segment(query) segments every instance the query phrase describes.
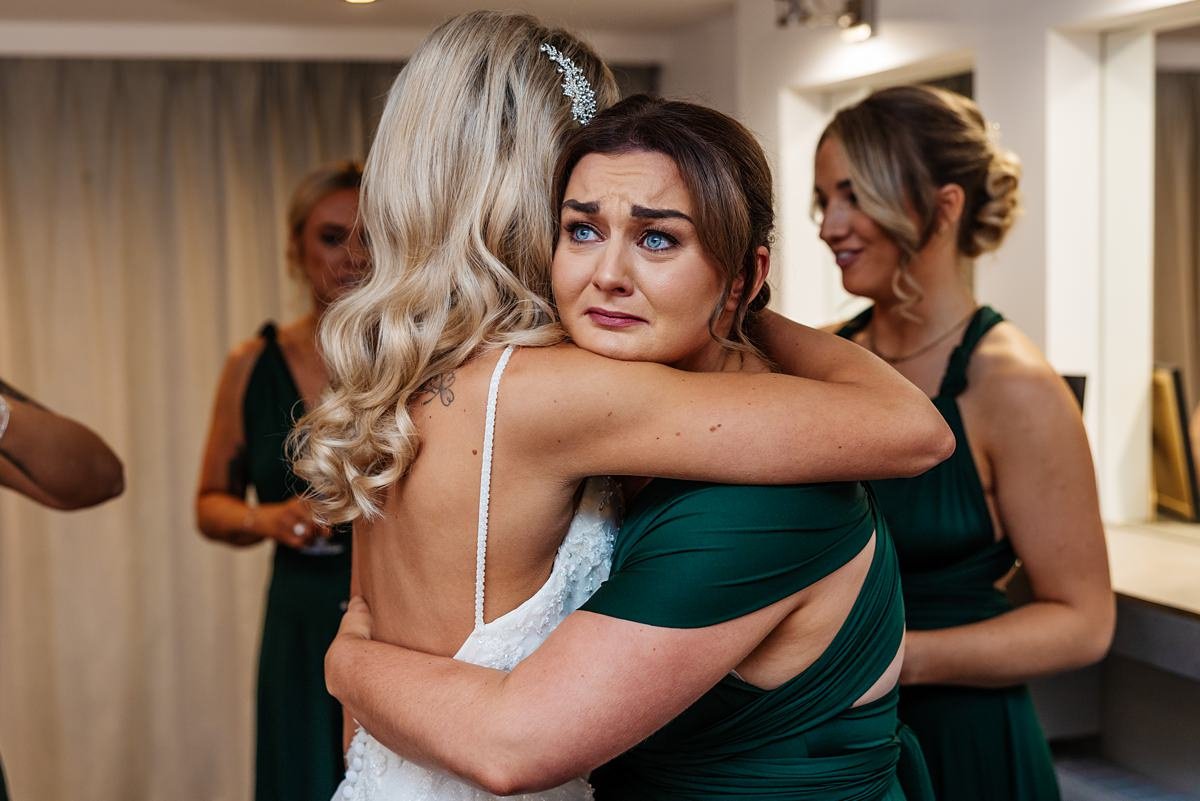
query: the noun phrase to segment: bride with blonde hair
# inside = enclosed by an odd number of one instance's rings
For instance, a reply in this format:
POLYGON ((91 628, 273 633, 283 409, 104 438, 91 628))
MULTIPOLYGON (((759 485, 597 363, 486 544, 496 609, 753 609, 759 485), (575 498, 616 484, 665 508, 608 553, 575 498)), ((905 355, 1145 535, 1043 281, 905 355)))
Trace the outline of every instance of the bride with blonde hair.
MULTIPOLYGON (((759 331, 770 356, 792 373, 698 373, 598 356, 566 343, 549 298, 549 272, 558 215, 552 200, 554 164, 568 134, 617 97, 611 73, 589 47, 576 38, 519 13, 477 12, 452 19, 432 33, 395 81, 366 166, 361 209, 374 267, 367 282, 331 307, 321 324, 320 343, 330 368, 331 390, 298 429, 296 471, 313 486, 317 508, 328 522, 354 521, 354 592, 363 594, 374 612, 372 639, 504 670, 513 668, 598 587, 608 570, 621 493, 609 476, 644 475, 733 483, 793 483, 916 474, 945 457, 950 434, 926 399, 875 358, 851 344, 764 313, 759 331)), ((457 777, 401 759, 361 729, 351 743, 341 798, 492 798, 457 777)), ((528 798, 584 799, 591 793, 586 781, 576 779, 528 798)), ((634 323, 599 307, 588 312, 614 329, 634 323)), ((722 300, 737 306, 747 288, 735 282, 722 300)), ((476 785, 495 784, 488 775, 468 775, 476 785)))

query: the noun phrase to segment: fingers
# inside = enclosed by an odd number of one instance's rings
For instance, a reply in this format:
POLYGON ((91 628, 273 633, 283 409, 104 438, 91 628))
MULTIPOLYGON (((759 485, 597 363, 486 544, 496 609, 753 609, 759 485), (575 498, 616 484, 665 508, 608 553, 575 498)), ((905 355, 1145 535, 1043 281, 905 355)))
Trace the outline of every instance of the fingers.
POLYGON ((295 497, 286 502, 281 509, 280 526, 280 541, 292 548, 302 548, 311 544, 318 537, 327 537, 331 534, 329 528, 320 524, 315 521, 308 505, 303 498, 295 497))
POLYGON ((292 523, 290 532, 294 547, 303 547, 309 544, 315 535, 315 529, 310 523, 300 520, 292 523))
POLYGON ((280 508, 276 524, 278 538, 283 544, 293 548, 301 548, 308 544, 312 537, 314 527, 299 507, 289 501, 280 508))

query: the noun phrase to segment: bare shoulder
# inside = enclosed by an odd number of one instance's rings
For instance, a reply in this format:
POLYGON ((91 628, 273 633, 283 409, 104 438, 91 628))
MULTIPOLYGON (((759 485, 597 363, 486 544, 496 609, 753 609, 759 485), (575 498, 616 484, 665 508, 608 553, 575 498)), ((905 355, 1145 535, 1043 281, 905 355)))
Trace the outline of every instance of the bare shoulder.
POLYGON ((983 411, 991 426, 997 430, 1028 426, 1040 420, 1057 426, 1066 416, 1078 418, 1078 412, 1066 383, 1032 341, 1012 323, 1005 321, 994 326, 980 342, 971 358, 968 373, 967 397, 983 411))
POLYGON ((227 463, 227 457, 219 454, 234 451, 243 440, 242 417, 242 406, 251 374, 264 345, 260 336, 240 342, 228 354, 217 387, 202 480, 217 481, 203 477, 219 475, 227 463), (220 471, 209 466, 219 463, 220 471))
POLYGON ((238 379, 247 379, 257 360, 263 351, 265 344, 261 337, 256 336, 240 342, 232 348, 227 357, 224 370, 223 381, 235 380, 235 383, 239 383, 238 379))

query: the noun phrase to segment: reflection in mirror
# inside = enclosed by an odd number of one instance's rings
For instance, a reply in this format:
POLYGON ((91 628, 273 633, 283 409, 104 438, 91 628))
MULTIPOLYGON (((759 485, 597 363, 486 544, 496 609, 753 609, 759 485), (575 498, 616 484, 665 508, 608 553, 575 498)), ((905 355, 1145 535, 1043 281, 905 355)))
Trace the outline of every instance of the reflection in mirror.
POLYGON ((1155 504, 1159 512, 1188 521, 1197 521, 1197 481, 1194 455, 1188 436, 1187 420, 1181 369, 1175 366, 1157 365, 1153 372, 1152 407, 1152 427, 1155 504))
MULTIPOLYGON (((1161 33, 1157 39, 1157 63, 1155 127, 1154 332, 1154 362, 1178 367, 1178 404, 1184 419, 1189 419, 1193 451, 1200 442, 1200 417, 1196 408, 1197 391, 1200 387, 1200 231, 1197 221, 1200 216, 1200 26, 1161 33)), ((1167 481, 1168 475, 1159 476, 1160 447, 1176 421, 1154 418, 1156 477, 1167 481)), ((1174 393, 1165 383, 1161 389, 1155 381, 1155 411, 1167 415, 1166 400, 1175 402, 1174 393)))

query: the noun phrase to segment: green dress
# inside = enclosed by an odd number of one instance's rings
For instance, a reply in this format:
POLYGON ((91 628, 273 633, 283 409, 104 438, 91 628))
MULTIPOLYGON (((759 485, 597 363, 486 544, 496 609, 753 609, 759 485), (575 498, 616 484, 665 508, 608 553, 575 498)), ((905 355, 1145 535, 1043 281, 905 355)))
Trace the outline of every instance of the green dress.
POLYGON ((764 798, 780 801, 861 801, 906 798, 897 774, 900 761, 918 790, 908 799, 929 798, 927 776, 911 738, 898 728, 895 690, 871 704, 851 708, 889 666, 903 637, 904 619, 896 559, 885 528, 863 485, 854 483, 782 486, 729 486, 660 479, 652 482, 631 504, 615 544, 612 574, 582 609, 655 626, 689 628, 710 626, 745 615, 798 592, 848 563, 877 534, 872 566, 851 612, 829 647, 814 664, 775 690, 761 690, 731 674, 655 734, 591 775, 597 798, 648 801, 764 798))
MULTIPOLYGON (((949 459, 918 477, 871 482, 894 539, 899 558, 909 627, 914 630, 940 629, 982 621, 1010 611, 1011 605, 995 584, 1011 571, 1017 559, 1008 539, 997 541, 982 485, 970 450, 957 399, 966 388, 968 360, 982 337, 1004 318, 986 305, 978 310, 969 323, 959 346, 952 352, 939 392, 933 401, 955 434, 956 450, 949 459)), ((922 685, 903 688, 900 700, 900 719, 917 733, 940 801, 1057 801, 1059 793, 1049 749, 1026 686, 991 688, 922 685)), ((840 335, 851 338, 870 322, 871 308, 841 328, 840 335)))
MULTIPOLYGON (((343 774, 341 707, 325 688, 323 665, 325 652, 335 636, 350 586, 350 532, 347 526, 336 531, 329 541, 334 554, 315 555, 276 545, 267 599, 260 656, 257 694, 256 801, 329 801, 343 774)), ((278 344, 274 324, 268 324, 260 331, 265 345, 253 369, 243 402, 248 477, 260 503, 284 502, 300 493, 306 486, 292 471, 284 450, 286 437, 303 409, 301 395, 278 344)))

